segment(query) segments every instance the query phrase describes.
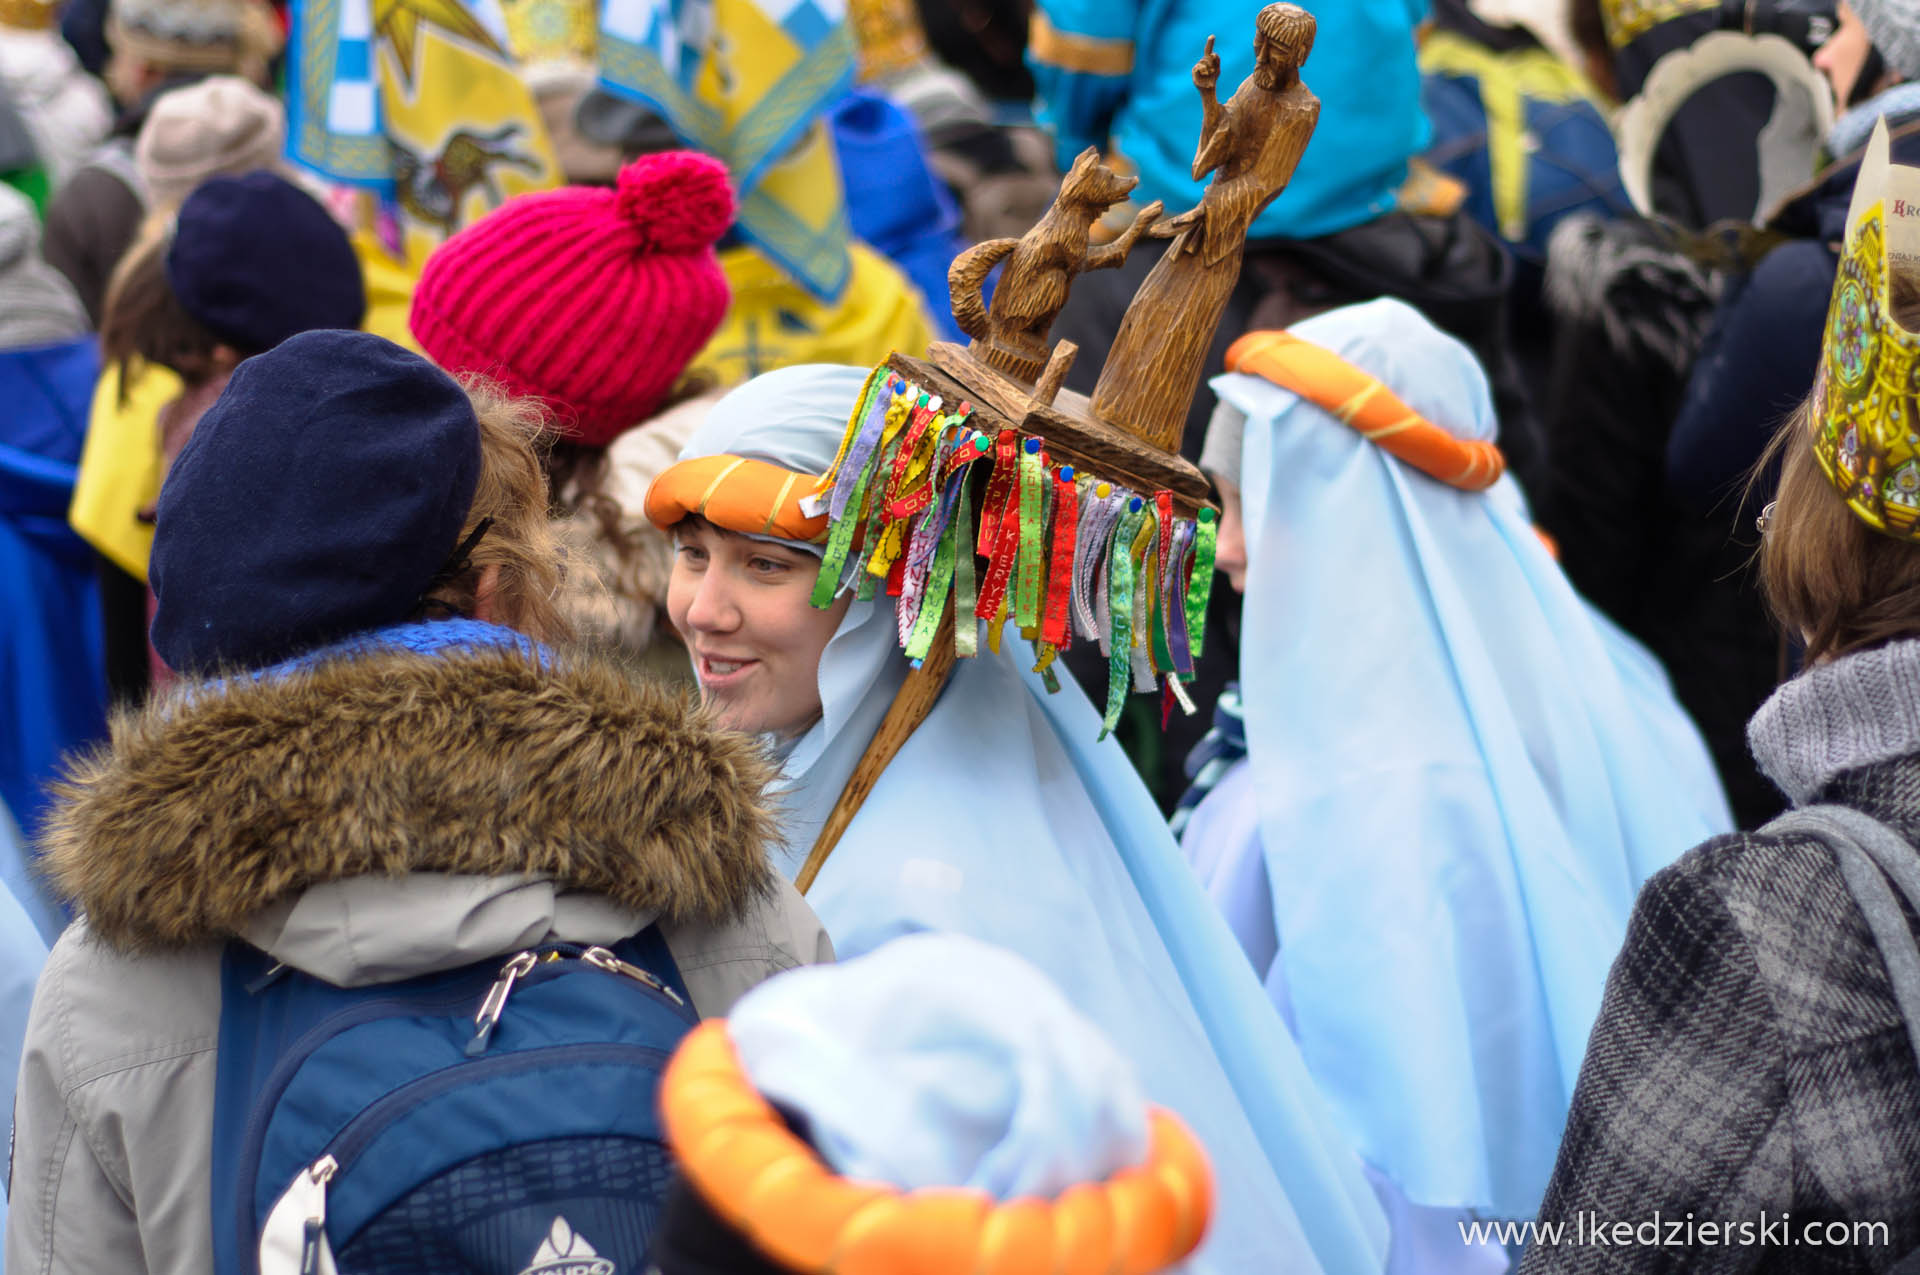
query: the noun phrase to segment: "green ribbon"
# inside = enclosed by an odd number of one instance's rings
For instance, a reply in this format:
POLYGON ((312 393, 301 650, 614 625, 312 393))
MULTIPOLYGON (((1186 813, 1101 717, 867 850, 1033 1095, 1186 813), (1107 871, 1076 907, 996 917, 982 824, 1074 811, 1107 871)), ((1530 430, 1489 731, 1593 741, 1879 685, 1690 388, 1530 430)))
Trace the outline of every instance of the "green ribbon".
POLYGON ((833 523, 810 600, 812 606, 821 610, 831 606, 838 591, 855 534, 865 513, 871 480, 878 468, 880 448, 876 447, 867 467, 858 476, 844 516, 833 523))
POLYGON ((1036 629, 1040 623, 1040 608, 1044 582, 1043 545, 1046 472, 1040 458, 1037 439, 1031 439, 1022 444, 1018 457, 1019 504, 1020 510, 1019 542, 1014 583, 1013 619, 1021 631, 1036 629))
POLYGON ((1202 507, 1198 512, 1194 545, 1195 560, 1192 574, 1187 586, 1185 605, 1191 655, 1196 665, 1202 653, 1204 641, 1206 614, 1213 576, 1218 529, 1217 516, 1212 508, 1202 507))
MULTIPOLYGON (((1110 621, 1108 694, 1100 738, 1104 739, 1116 727, 1123 712, 1132 676, 1131 658, 1133 601, 1136 574, 1131 545, 1145 516, 1144 509, 1134 508, 1123 514, 1118 521, 1109 552, 1109 611, 1110 621)), ((1130 503, 1141 505, 1137 498, 1130 503)))
POLYGON ((953 542, 952 564, 956 614, 955 647, 957 657, 972 657, 977 653, 978 625, 975 612, 977 596, 975 573, 974 521, 971 506, 971 473, 962 473, 957 507, 951 527, 953 542))
MULTIPOLYGON (((939 624, 954 577, 958 518, 950 517, 947 525, 942 531, 920 601, 920 608, 905 648, 905 655, 917 665, 927 655, 939 624)), ((953 480, 961 485, 963 499, 968 476, 963 469, 953 480)), ((937 516, 939 500, 932 509, 928 517, 937 516)))
MULTIPOLYGON (((878 552, 888 521, 885 498, 887 481, 891 476, 895 460, 906 443, 910 430, 903 424, 892 439, 876 449, 876 459, 873 467, 861 477, 868 489, 865 494, 869 502, 865 508, 865 532, 862 546, 868 562, 878 552)), ((861 562, 858 569, 855 590, 856 600, 872 600, 887 577, 885 572, 876 575, 867 569, 866 562, 861 562)), ((927 397, 923 392, 913 410, 919 410, 925 403, 927 397)), ((861 505, 862 494, 857 488, 853 506, 861 505)))

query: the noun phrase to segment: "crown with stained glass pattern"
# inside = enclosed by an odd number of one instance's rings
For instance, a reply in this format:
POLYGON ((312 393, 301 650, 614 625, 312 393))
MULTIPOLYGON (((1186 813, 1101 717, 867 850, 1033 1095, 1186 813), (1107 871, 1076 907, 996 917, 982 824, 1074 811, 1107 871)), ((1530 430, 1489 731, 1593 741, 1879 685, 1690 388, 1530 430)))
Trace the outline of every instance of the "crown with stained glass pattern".
POLYGON ((1897 539, 1920 542, 1920 336, 1895 320, 1890 305, 1892 264, 1920 273, 1920 168, 1892 165, 1885 121, 1877 125, 1859 172, 1827 318, 1812 399, 1812 440, 1818 464, 1855 515, 1878 531, 1897 539))

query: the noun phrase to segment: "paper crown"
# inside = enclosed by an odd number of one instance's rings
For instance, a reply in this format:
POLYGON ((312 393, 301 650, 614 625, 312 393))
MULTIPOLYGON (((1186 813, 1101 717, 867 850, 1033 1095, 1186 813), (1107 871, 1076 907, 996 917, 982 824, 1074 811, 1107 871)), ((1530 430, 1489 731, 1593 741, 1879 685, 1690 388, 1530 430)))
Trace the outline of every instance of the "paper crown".
POLYGON ((1901 540, 1920 541, 1920 337, 1897 322, 1891 311, 1891 262, 1899 259, 1905 268, 1920 268, 1920 169, 1890 163, 1887 125, 1877 124, 1858 174, 1841 259, 1834 283, 1811 404, 1812 443, 1820 467, 1857 517, 1878 531, 1901 540))
POLYGON ((1616 49, 1622 49, 1654 27, 1698 12, 1710 11, 1719 8, 1720 0, 1601 0, 1600 8, 1603 28, 1611 46, 1616 49))

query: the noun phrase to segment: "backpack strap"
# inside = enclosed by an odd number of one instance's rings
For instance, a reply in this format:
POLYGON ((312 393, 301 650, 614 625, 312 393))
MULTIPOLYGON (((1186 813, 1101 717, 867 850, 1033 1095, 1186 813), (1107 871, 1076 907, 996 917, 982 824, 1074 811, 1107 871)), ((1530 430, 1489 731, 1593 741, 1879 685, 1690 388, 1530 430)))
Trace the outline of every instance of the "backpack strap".
POLYGON ((660 924, 656 921, 637 934, 613 946, 614 950, 626 959, 653 974, 678 995, 688 1007, 692 1007, 693 1001, 677 962, 672 954, 660 924))
MULTIPOLYGON (((1832 849, 1849 890, 1866 921, 1889 974, 1894 996, 1916 1056, 1920 1059, 1920 949, 1894 888, 1920 914, 1920 855, 1909 841, 1884 823, 1854 808, 1828 804, 1799 808, 1777 818, 1760 829, 1763 834, 1812 836, 1832 849)), ((1912 1250, 1887 1269, 1886 1275, 1920 1275, 1920 1249, 1912 1250)))

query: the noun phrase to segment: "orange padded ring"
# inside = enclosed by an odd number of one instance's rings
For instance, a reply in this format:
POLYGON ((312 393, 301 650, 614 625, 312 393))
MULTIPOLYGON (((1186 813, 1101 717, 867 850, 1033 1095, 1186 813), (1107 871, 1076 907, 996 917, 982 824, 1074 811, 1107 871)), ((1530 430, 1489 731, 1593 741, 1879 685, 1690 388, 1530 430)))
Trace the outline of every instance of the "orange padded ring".
POLYGON ((1052 1200, 1025 1198, 1000 1203, 978 1190, 952 1188, 908 1190, 840 1178, 793 1132, 748 1081, 721 1020, 707 1020, 686 1037, 663 1076, 661 1093, 665 1130, 683 1171, 711 1208, 770 1257, 806 1275, 1154 1275, 1197 1249, 1212 1211, 1212 1176, 1205 1154, 1187 1127, 1168 1110, 1151 1108, 1148 1159, 1099 1183, 1076 1185, 1052 1200))
POLYGON ((826 534, 829 519, 824 512, 811 517, 801 509, 801 501, 813 493, 819 481, 818 475, 801 474, 766 462, 723 454, 679 461, 660 474, 649 487, 644 502, 644 515, 655 527, 666 531, 689 515, 698 515, 726 530, 804 542, 814 542, 826 534))
POLYGON ((1505 459, 1495 443, 1458 438, 1413 410, 1379 380, 1329 350, 1282 330, 1246 333, 1231 345, 1226 356, 1226 369, 1258 375, 1319 406, 1398 459, 1433 478, 1464 491, 1480 491, 1492 486, 1504 473, 1505 459))

